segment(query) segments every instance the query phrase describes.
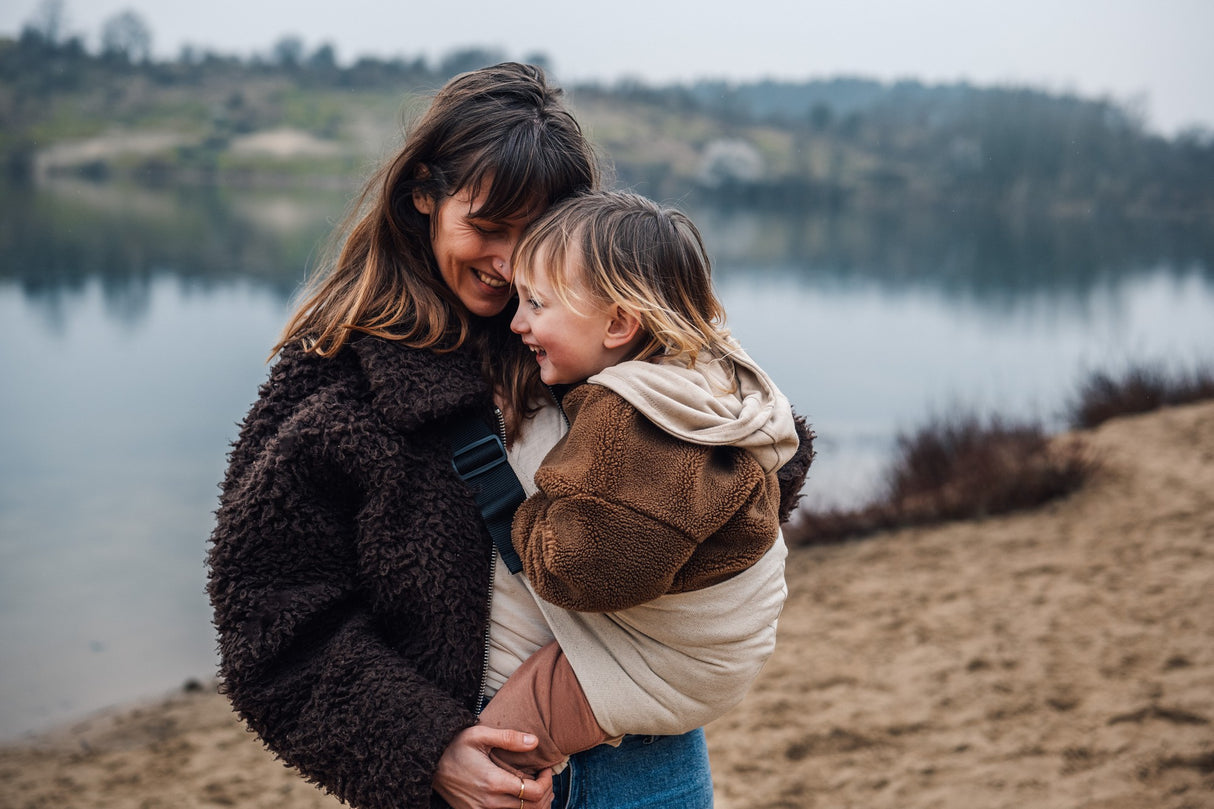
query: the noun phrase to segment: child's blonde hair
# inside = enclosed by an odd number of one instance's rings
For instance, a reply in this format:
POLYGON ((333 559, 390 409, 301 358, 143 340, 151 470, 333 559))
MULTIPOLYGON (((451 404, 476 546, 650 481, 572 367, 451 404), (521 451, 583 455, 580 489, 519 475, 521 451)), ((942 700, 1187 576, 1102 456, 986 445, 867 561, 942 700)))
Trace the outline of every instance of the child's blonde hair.
POLYGON ((554 293, 563 304, 578 309, 578 284, 592 295, 591 305, 617 304, 640 320, 644 339, 634 358, 647 359, 661 353, 694 364, 699 353, 726 354, 734 345, 725 326, 725 311, 712 288, 711 264, 698 229, 682 211, 662 206, 635 193, 600 191, 572 197, 553 206, 529 228, 516 247, 513 259, 516 280, 526 284, 542 260, 554 293), (571 277, 574 268, 580 270, 580 277, 571 277))

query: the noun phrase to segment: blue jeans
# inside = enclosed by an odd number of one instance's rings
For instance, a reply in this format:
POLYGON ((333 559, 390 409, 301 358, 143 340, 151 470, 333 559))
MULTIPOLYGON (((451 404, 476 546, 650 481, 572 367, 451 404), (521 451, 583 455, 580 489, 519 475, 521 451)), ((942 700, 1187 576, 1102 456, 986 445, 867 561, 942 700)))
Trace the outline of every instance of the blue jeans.
POLYGON ((602 745, 571 757, 568 766, 554 778, 553 809, 706 809, 713 807, 713 791, 706 743, 703 729, 677 736, 626 736, 619 746, 602 745))

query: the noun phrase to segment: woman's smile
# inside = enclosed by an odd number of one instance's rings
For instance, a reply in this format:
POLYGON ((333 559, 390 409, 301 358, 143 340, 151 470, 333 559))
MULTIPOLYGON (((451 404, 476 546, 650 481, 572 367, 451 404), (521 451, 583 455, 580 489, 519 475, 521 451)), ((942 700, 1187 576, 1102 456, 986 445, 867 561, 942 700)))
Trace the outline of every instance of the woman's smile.
POLYGON ((509 281, 496 276, 490 275, 476 268, 472 268, 473 272, 482 283, 493 289, 508 289, 510 285, 509 281))

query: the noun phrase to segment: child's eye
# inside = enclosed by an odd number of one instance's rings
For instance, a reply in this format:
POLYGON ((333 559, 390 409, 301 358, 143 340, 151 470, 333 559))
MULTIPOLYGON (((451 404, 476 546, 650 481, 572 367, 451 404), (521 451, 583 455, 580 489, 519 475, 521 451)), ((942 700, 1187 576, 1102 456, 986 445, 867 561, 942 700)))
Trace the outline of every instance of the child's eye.
POLYGON ((533 297, 528 297, 526 301, 527 304, 532 311, 538 311, 541 307, 541 303, 533 297))

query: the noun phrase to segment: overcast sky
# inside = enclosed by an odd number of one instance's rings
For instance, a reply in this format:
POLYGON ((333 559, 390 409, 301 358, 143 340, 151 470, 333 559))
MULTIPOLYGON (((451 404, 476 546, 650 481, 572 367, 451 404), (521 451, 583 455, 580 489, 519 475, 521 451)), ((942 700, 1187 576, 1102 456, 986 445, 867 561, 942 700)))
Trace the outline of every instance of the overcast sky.
MULTIPOLYGON (((1012 83, 1131 102, 1144 111, 1151 127, 1168 134, 1195 123, 1214 130, 1214 0, 834 0, 610 0, 600 3, 542 0, 487 3, 444 0, 346 0, 275 2, 252 0, 64 0, 68 33, 80 34, 94 48, 103 22, 120 10, 133 9, 149 24, 158 56, 176 57, 184 43, 237 55, 266 54, 283 35, 299 36, 309 51, 326 42, 334 45, 342 63, 362 54, 437 58, 460 46, 500 47, 510 59, 538 52, 548 55, 559 80, 638 78, 655 83, 700 78, 824 78, 843 74, 887 80, 913 78, 931 83, 964 80, 983 85, 1012 83)), ((0 34, 15 35, 34 15, 41 0, 1 0, 0 34)))

